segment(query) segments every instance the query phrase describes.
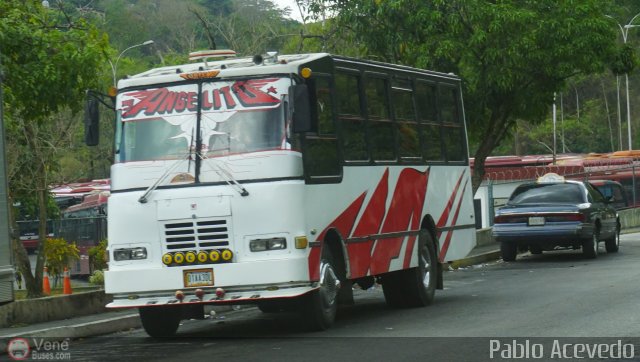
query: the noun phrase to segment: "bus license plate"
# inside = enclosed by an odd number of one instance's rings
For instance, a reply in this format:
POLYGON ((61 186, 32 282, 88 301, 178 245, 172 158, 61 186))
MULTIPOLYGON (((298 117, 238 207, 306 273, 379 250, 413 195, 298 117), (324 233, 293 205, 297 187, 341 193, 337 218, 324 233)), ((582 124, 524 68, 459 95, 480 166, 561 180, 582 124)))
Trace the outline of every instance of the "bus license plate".
POLYGON ((528 225, 531 226, 541 226, 545 225, 545 218, 543 217, 529 217, 528 225))
POLYGON ((183 271, 184 282, 184 286, 187 287, 214 286, 214 276, 213 269, 198 269, 196 270, 187 270, 183 271))

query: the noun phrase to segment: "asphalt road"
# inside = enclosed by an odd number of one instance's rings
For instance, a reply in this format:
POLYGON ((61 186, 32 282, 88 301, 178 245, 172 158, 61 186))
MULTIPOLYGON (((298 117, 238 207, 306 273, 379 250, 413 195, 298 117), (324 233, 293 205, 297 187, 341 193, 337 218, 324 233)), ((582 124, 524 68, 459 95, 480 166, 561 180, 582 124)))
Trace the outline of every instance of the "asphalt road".
POLYGON ((112 360, 126 356, 128 360, 172 361, 177 360, 277 360, 398 361, 423 359, 427 361, 461 361, 498 360, 490 358, 491 339, 500 341, 501 352, 507 343, 524 344, 528 341, 544 344, 546 358, 555 339, 561 342, 590 343, 603 342, 635 345, 635 355, 640 359, 640 247, 640 234, 623 235, 619 254, 607 254, 602 243, 599 258, 585 261, 579 251, 562 251, 535 255, 521 255, 516 262, 506 263, 500 261, 447 272, 445 276, 445 290, 438 291, 435 303, 427 308, 413 309, 392 309, 386 306, 381 288, 357 292, 356 305, 341 309, 334 328, 324 332, 310 333, 304 331, 296 314, 264 314, 253 307, 200 321, 185 321, 178 331, 178 337, 164 341, 157 341, 150 338, 141 330, 72 342, 70 350, 73 360, 112 360), (582 337, 574 340, 566 337, 582 337))

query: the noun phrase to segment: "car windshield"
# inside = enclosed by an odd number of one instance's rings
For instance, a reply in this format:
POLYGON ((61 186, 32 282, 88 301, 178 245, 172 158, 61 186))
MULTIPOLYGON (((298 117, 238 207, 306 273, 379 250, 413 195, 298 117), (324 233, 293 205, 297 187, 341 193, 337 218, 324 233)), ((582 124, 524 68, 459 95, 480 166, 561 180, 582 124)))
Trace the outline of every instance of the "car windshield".
POLYGON ((514 192, 508 202, 511 205, 525 204, 542 203, 574 203, 576 204, 585 202, 584 194, 580 186, 574 183, 560 183, 556 184, 531 184, 518 187, 514 192))

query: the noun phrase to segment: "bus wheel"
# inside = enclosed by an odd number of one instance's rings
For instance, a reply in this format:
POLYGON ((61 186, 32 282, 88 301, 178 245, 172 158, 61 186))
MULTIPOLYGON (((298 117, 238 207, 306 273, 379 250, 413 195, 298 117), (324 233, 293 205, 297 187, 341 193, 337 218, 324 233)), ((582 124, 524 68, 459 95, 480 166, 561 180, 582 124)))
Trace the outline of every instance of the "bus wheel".
POLYGON ((303 313, 306 321, 310 329, 316 331, 328 329, 334 322, 337 310, 337 297, 341 284, 334 267, 334 260, 328 247, 324 247, 320 265, 320 287, 304 297, 303 313))
POLYGON ((418 267, 394 272, 388 273, 382 277, 383 292, 388 305, 394 307, 420 307, 428 305, 433 302, 437 285, 437 259, 435 255, 435 245, 431 234, 423 229, 420 233, 418 243, 418 267))
POLYGON ((157 307, 143 307, 139 308, 139 313, 143 328, 149 336, 156 338, 164 338, 173 336, 178 329, 181 318, 181 308, 174 306, 159 306, 157 307))

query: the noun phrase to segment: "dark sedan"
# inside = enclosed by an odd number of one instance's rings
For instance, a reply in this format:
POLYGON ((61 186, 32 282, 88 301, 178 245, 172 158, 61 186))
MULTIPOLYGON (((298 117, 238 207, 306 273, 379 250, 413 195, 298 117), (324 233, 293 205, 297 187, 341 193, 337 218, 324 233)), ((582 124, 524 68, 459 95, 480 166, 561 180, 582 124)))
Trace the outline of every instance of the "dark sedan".
POLYGON ((539 254, 546 250, 555 250, 560 248, 581 249, 585 258, 595 258, 598 253, 598 242, 604 241, 607 252, 617 252, 619 247, 619 237, 620 225, 617 213, 609 201, 591 184, 584 182, 567 180, 555 174, 542 176, 538 181, 520 185, 515 189, 506 205, 496 212, 493 228, 494 239, 501 244, 501 250, 503 261, 515 261, 518 250, 528 250, 533 254, 539 254))

